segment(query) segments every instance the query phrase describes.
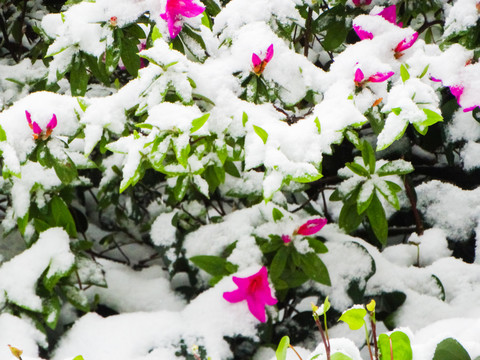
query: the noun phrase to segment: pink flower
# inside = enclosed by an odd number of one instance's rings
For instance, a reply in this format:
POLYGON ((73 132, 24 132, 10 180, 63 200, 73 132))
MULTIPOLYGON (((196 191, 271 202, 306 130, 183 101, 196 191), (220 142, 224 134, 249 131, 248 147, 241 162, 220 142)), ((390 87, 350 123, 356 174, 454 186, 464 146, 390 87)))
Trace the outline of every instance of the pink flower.
POLYGON ((417 39, 419 35, 416 31, 413 34, 408 37, 404 39, 399 43, 397 45, 394 51, 395 51, 395 56, 397 59, 403 55, 402 52, 406 50, 412 46, 415 42, 417 39))
POLYGON ((316 233, 322 229, 327 223, 327 219, 323 218, 319 218, 315 219, 309 220, 308 221, 299 227, 296 231, 296 233, 302 235, 307 236, 312 235, 316 233))
POLYGON ((461 106, 460 101, 460 99, 463 93, 464 89, 465 88, 461 85, 452 85, 454 86, 449 86, 449 88, 452 94, 456 99, 459 106, 461 106))
POLYGON ((268 281, 268 274, 267 269, 264 265, 258 272, 245 278, 241 278, 233 276, 232 279, 234 283, 238 286, 238 289, 230 292, 224 292, 223 295, 224 299, 231 303, 235 303, 246 300, 250 311, 259 321, 266 322, 265 305, 275 305, 278 301, 271 294, 271 290, 268 281))
POLYGON ((180 32, 182 28, 183 23, 181 22, 183 17, 191 18, 200 15, 206 8, 196 4, 191 0, 167 0, 166 8, 165 13, 160 14, 160 16, 163 20, 167 21, 167 24, 170 36, 173 40, 180 32))
POLYGON ((358 25, 353 25, 353 28, 357 35, 360 39, 361 40, 369 39, 373 39, 373 34, 363 29, 358 25))
MULTIPOLYGON (((42 130, 38 123, 34 121, 32 123, 31 114, 27 111, 25 111, 27 121, 29 126, 32 130, 34 134, 33 135, 34 139, 37 140, 42 133, 42 130)), ((51 134, 53 130, 57 125, 57 119, 55 114, 54 113, 51 119, 47 125, 45 134, 43 134, 42 139, 44 140, 48 138, 51 134)))
POLYGON ((385 73, 378 72, 372 75, 366 80, 364 81, 365 76, 360 68, 356 68, 358 69, 355 72, 354 81, 356 86, 361 86, 366 82, 375 82, 373 83, 383 82, 390 78, 390 77, 394 75, 394 72, 392 71, 385 73))
POLYGON ((354 5, 358 7, 361 6, 366 5, 370 5, 372 1, 373 0, 353 0, 354 5))
POLYGON ((261 75, 263 72, 266 66, 270 61, 273 57, 274 52, 273 45, 272 43, 267 49, 267 51, 264 59, 262 61, 260 58, 256 53, 253 53, 252 56, 253 72, 257 75, 261 75))
POLYGON ((287 244, 291 242, 292 241, 290 236, 288 235, 282 235, 281 237, 284 243, 287 244))
POLYGON ((390 6, 385 8, 379 13, 377 15, 382 17, 386 20, 395 25, 397 25, 396 18, 396 5, 392 5, 390 6))

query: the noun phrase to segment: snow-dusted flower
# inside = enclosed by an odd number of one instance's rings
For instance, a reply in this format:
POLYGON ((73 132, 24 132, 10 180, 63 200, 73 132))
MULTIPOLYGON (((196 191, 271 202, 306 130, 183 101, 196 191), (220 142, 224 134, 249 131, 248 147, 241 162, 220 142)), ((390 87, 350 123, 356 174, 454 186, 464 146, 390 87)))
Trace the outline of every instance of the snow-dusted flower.
POLYGON ((390 77, 394 75, 394 72, 392 71, 384 73, 378 72, 372 75, 367 79, 365 81, 365 77, 364 74, 360 68, 357 68, 355 73, 354 80, 356 86, 361 86, 366 82, 375 82, 373 83, 383 82, 390 78, 390 77))
MULTIPOLYGON (((38 123, 34 121, 32 121, 31 116, 31 114, 27 111, 25 111, 27 121, 29 126, 32 130, 33 132, 33 136, 35 140, 39 138, 43 131, 42 130, 38 123)), ((55 114, 54 113, 51 119, 47 124, 45 134, 42 135, 42 139, 47 139, 51 134, 53 130, 57 125, 57 119, 55 114)))
POLYGON ((359 7, 360 6, 366 5, 370 5, 372 1, 373 0, 352 0, 355 6, 359 7))
POLYGON ((252 56, 253 72, 257 75, 261 75, 263 72, 265 68, 268 63, 272 58, 274 53, 273 44, 271 44, 267 49, 266 55, 262 61, 259 56, 255 53, 252 54, 252 56))
POLYGON ((327 223, 327 219, 323 218, 319 218, 315 219, 309 220, 307 222, 302 225, 296 230, 296 234, 307 236, 315 234, 323 228, 327 223))
POLYGON ((268 273, 267 269, 264 265, 258 272, 245 278, 241 278, 233 276, 232 279, 234 283, 238 286, 238 289, 230 292, 224 292, 223 297, 226 300, 232 303, 236 303, 241 301, 246 300, 250 311, 259 321, 266 322, 265 305, 275 305, 278 301, 271 294, 270 286, 268 280, 268 273))
POLYGON ((182 21, 183 17, 191 18, 200 15, 206 8, 195 3, 191 0, 167 0, 165 13, 160 14, 160 16, 163 20, 167 21, 167 24, 170 36, 173 39, 179 34, 182 29, 183 23, 182 21))
MULTIPOLYGON (((455 98, 456 98, 457 102, 460 107, 464 107, 461 104, 461 98, 463 94, 464 90, 464 87, 461 85, 451 85, 453 86, 449 86, 450 91, 455 98)), ((480 107, 480 104, 476 105, 474 105, 469 107, 463 108, 463 112, 466 112, 473 111, 475 108, 480 107)))
POLYGON ((116 16, 112 16, 109 21, 110 25, 110 26, 114 27, 118 26, 117 25, 118 18, 116 16))

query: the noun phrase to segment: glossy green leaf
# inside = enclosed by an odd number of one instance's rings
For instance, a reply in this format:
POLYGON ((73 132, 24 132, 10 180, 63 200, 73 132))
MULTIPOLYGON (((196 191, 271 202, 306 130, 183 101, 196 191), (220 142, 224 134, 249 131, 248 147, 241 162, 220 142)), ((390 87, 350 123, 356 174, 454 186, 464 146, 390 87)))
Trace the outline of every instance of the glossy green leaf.
POLYGON ((209 274, 213 276, 222 276, 229 275, 235 271, 228 271, 233 269, 236 271, 238 266, 229 262, 226 259, 216 256, 200 255, 196 256, 190 258, 189 260, 201 269, 205 271, 209 274))
POLYGON ((370 205, 371 202, 373 198, 375 192, 375 188, 372 180, 366 180, 362 185, 359 192, 358 191, 357 202, 357 210, 358 214, 361 214, 365 212, 370 205))
POLYGON ((62 198, 56 196, 51 199, 50 205, 50 212, 52 216, 56 226, 63 227, 69 235, 69 236, 74 238, 77 236, 77 232, 74 220, 69 210, 67 205, 62 198))
POLYGON ((248 121, 248 115, 244 112, 243 111, 242 118, 242 124, 244 128, 245 126, 248 121))
POLYGON ((200 117, 193 120, 192 121, 192 126, 190 130, 190 133, 193 133, 197 131, 205 124, 208 119, 210 115, 210 113, 206 113, 208 114, 205 114, 200 117))
POLYGON ((323 261, 319 258, 317 254, 312 252, 313 253, 301 254, 301 261, 300 266, 304 273, 311 279, 322 284, 331 286, 331 283, 328 271, 323 261))
POLYGON ((407 81, 410 77, 410 75, 408 71, 406 66, 403 64, 401 64, 400 68, 400 72, 401 78, 403 82, 407 81))
POLYGON ((273 258, 271 263, 269 267, 269 274, 273 280, 274 279, 279 278, 283 272, 285 268, 290 250, 290 248, 286 246, 283 246, 278 250, 273 258))
POLYGON ((284 217, 283 213, 277 208, 274 207, 272 211, 272 217, 275 222, 279 221, 280 220, 284 217))
POLYGON ((353 359, 349 356, 341 352, 336 352, 332 354, 330 358, 332 360, 351 360, 353 359))
POLYGON ((134 77, 137 77, 140 66, 140 58, 138 55, 138 50, 137 43, 138 45, 138 40, 130 38, 123 37, 121 42, 120 51, 120 56, 128 73, 134 77))
POLYGON ((404 175, 414 171, 414 169, 411 163, 404 160, 399 159, 399 160, 390 161, 386 163, 379 168, 377 172, 377 175, 381 176, 396 175, 404 175))
POLYGON ((352 308, 350 309, 345 311, 340 317, 338 321, 342 321, 348 324, 349 328, 352 330, 357 330, 361 328, 365 323, 365 319, 364 319, 367 313, 367 311, 363 308, 352 308))
POLYGON ((334 22, 328 27, 327 32, 322 43, 323 48, 327 51, 332 51, 336 49, 343 44, 346 38, 348 33, 348 29, 343 21, 334 22))
POLYGON ((364 163, 365 167, 367 167, 371 174, 375 173, 376 161, 375 153, 372 147, 368 141, 364 140, 363 142, 362 140, 362 156, 364 163))
POLYGON ((6 134, 3 128, 0 125, 0 142, 6 141, 7 139, 6 134))
POLYGON ((312 249, 318 254, 323 253, 327 253, 328 251, 328 249, 324 243, 320 240, 316 238, 312 237, 306 237, 307 240, 311 249, 312 249))
POLYGON ((351 170, 351 171, 360 176, 364 177, 368 177, 370 176, 370 172, 362 166, 359 164, 355 162, 352 162, 344 164, 351 170))
POLYGON ((378 346, 380 354, 380 360, 390 360, 393 353, 393 359, 398 360, 412 360, 413 355, 409 337, 405 333, 401 331, 396 331, 388 335, 384 334, 380 334, 378 341, 378 346))
POLYGON ((289 347, 290 343, 290 338, 287 336, 283 336, 277 348, 276 353, 276 360, 286 360, 287 356, 287 351, 289 347))
POLYGON ((264 144, 266 144, 268 137, 268 133, 262 128, 258 126, 254 125, 253 124, 253 128, 255 132, 262 140, 264 144))
POLYGON ((73 65, 70 71, 70 84, 71 92, 73 96, 84 96, 86 92, 88 83, 90 76, 86 69, 85 65, 82 60, 78 59, 73 65))

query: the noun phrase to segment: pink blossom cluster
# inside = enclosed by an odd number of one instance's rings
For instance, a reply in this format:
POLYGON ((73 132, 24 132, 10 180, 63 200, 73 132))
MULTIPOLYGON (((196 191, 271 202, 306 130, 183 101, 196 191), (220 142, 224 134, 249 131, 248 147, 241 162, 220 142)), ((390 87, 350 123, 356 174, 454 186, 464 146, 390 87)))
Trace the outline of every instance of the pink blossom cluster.
POLYGON ((26 118, 29 126, 32 129, 33 133, 33 138, 36 140, 41 136, 42 139, 45 140, 50 136, 53 130, 57 125, 57 118, 55 114, 54 113, 51 119, 47 124, 45 133, 43 133, 43 131, 36 121, 32 121, 31 116, 31 115, 26 109, 25 112, 26 118))
POLYGON ((181 32, 183 25, 183 17, 190 18, 196 17, 202 13, 206 8, 193 2, 193 0, 167 0, 165 12, 159 15, 161 18, 167 22, 168 29, 171 39, 175 38, 181 32))

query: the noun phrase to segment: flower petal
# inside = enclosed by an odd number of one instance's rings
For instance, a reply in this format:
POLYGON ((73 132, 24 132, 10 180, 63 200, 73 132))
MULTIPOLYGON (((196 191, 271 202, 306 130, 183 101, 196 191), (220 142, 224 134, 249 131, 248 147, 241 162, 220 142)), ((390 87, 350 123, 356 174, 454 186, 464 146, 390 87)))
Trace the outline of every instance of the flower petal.
POLYGON ((354 30, 359 38, 361 39, 359 40, 372 39, 373 39, 373 34, 363 29, 358 25, 353 25, 354 30))
POLYGON ((450 86, 449 88, 452 94, 456 99, 459 106, 461 106, 460 103, 460 99, 463 93, 464 89, 464 87, 460 85, 452 85, 454 86, 450 86))
POLYGON ((206 8, 195 3, 191 0, 184 0, 182 1, 176 0, 173 2, 175 2, 181 6, 176 6, 176 13, 185 17, 190 18, 200 15, 205 9, 206 8))
POLYGON ((253 296, 249 296, 248 295, 247 300, 248 307, 250 311, 260 322, 264 323, 266 320, 265 307, 265 303, 260 300, 262 299, 258 299, 253 296))
POLYGON ((32 122, 31 118, 31 114, 27 111, 25 109, 25 113, 28 124, 31 126, 32 122))
POLYGON ((35 135, 36 133, 37 135, 41 133, 42 131, 42 130, 39 125, 35 122, 33 122, 32 125, 32 129, 35 135))
POLYGON ((254 67, 256 67, 260 65, 262 61, 258 55, 254 53, 252 55, 252 63, 254 67))
POLYGON ((391 5, 391 6, 384 8, 381 12, 376 15, 378 15, 382 17, 391 23, 396 25, 396 5, 391 5))
POLYGON ((414 32, 413 34, 407 37, 400 42, 395 49, 395 52, 398 53, 402 52, 407 49, 411 47, 415 42, 417 39, 419 35, 417 32, 414 32))
POLYGON ((57 126, 57 119, 55 114, 54 113, 51 119, 47 125, 47 127, 46 125, 47 131, 52 130, 57 126))
POLYGON ((297 231, 298 234, 306 236, 312 235, 316 233, 322 229, 327 223, 327 219, 323 218, 316 218, 318 219, 313 219, 308 221, 299 227, 297 231))
POLYGON ((368 78, 368 81, 376 83, 379 82, 383 82, 387 80, 389 78, 395 74, 393 73, 395 72, 391 71, 386 73, 381 73, 379 72, 372 75, 368 78))
POLYGON ((272 44, 268 47, 264 61, 267 63, 272 59, 274 53, 273 44, 272 44))
POLYGON ((359 68, 357 68, 355 72, 354 81, 356 83, 361 83, 364 79, 364 75, 361 69, 359 68))
POLYGON ((224 292, 223 294, 223 298, 226 300, 231 303, 236 303, 242 301, 246 299, 246 293, 242 291, 239 289, 229 292, 224 292))

